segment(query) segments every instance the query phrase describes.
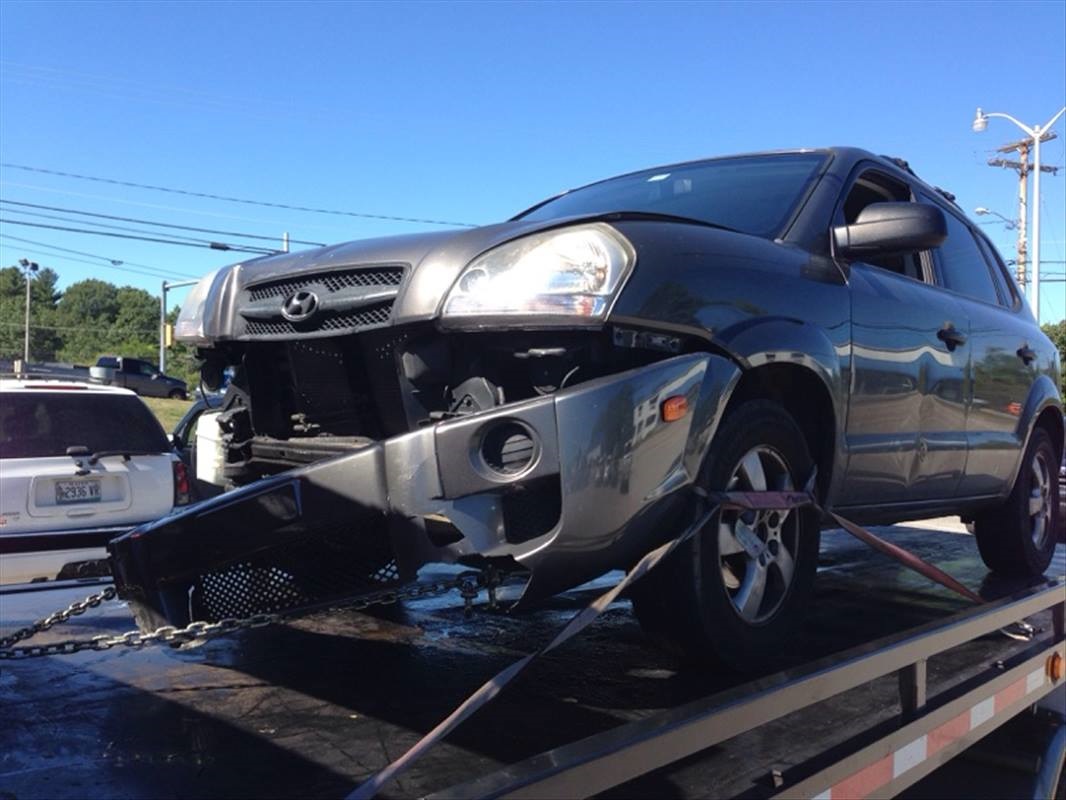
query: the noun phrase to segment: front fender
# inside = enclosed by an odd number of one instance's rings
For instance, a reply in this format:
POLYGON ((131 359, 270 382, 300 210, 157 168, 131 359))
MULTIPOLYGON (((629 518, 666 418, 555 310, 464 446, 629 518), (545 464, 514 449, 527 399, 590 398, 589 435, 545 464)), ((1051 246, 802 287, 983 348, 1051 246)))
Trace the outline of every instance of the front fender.
MULTIPOLYGON (((845 436, 850 376, 850 331, 846 321, 838 327, 836 343, 822 327, 800 320, 784 317, 764 317, 749 320, 721 331, 715 336, 714 341, 748 371, 783 364, 799 367, 816 376, 832 403, 835 438, 833 445, 833 463, 840 466, 845 460, 845 436)), ((833 469, 827 497, 836 497, 843 478, 843 469, 833 469)))

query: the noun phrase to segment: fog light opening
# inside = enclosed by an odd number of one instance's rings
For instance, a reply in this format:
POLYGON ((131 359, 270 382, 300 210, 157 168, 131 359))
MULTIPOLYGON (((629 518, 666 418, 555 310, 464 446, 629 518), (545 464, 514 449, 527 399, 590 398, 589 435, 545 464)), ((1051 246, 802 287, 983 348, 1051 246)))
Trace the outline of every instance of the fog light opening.
POLYGON ((537 445, 533 432, 524 425, 514 421, 505 421, 493 425, 486 430, 481 439, 480 452, 481 460, 486 468, 497 475, 508 478, 522 474, 532 466, 537 456, 537 445))

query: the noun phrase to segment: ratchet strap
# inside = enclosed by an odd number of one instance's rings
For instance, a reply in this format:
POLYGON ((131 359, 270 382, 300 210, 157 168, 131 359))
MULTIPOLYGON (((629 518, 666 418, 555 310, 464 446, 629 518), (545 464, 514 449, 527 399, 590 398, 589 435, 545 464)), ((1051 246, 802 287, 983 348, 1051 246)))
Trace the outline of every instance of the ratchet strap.
POLYGON ((347 800, 369 800, 382 788, 408 769, 439 741, 494 698, 536 658, 557 648, 575 636, 594 621, 628 588, 706 526, 719 510, 764 511, 785 511, 802 508, 811 508, 832 519, 849 533, 871 547, 895 559, 912 570, 978 604, 985 602, 979 596, 946 573, 906 550, 880 538, 858 525, 820 507, 814 499, 814 474, 803 491, 708 492, 694 486, 695 493, 710 504, 706 511, 677 537, 647 553, 618 583, 596 598, 574 616, 548 644, 518 660, 489 679, 448 716, 402 755, 356 788, 347 796, 347 800))

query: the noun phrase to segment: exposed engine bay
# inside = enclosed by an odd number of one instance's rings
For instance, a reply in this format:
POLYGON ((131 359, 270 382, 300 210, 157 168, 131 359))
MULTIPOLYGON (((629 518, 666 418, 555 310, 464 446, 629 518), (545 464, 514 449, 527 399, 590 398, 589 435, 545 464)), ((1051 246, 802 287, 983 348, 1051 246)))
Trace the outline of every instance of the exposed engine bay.
MULTIPOLYGON (((647 364, 680 351, 680 339, 658 335, 650 346, 646 336, 618 329, 593 332, 509 332, 504 338, 492 332, 442 334, 430 325, 408 330, 389 329, 339 337, 239 343, 203 352, 205 383, 228 365, 237 367, 218 418, 224 449, 224 476, 231 485, 242 485, 284 470, 366 447, 377 441, 441 421, 470 415, 515 402, 546 395, 582 382, 647 364)), ((532 444, 516 430, 487 443, 486 458, 499 461, 501 469, 519 471, 532 454, 532 444)))

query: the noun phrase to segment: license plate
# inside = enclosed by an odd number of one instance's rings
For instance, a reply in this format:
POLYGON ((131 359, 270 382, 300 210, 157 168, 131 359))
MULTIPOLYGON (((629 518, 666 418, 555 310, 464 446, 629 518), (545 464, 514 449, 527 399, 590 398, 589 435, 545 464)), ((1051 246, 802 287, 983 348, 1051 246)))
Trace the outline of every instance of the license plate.
POLYGON ((84 480, 82 481, 56 481, 55 486, 55 495, 56 503, 60 505, 65 504, 101 502, 101 482, 97 480, 84 480))

